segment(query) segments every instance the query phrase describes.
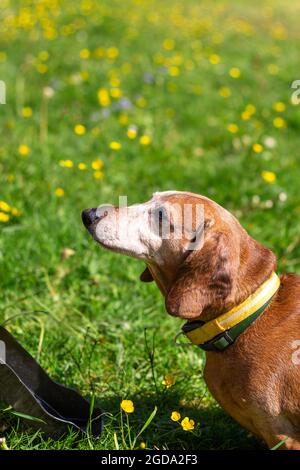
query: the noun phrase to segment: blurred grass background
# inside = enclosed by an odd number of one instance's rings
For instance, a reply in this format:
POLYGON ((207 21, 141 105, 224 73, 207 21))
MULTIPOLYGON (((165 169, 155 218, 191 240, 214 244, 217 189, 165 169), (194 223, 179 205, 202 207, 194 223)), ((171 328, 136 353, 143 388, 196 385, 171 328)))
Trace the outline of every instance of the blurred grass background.
POLYGON ((155 405, 159 407, 156 417, 142 438, 147 448, 172 449, 202 449, 261 448, 261 444, 231 420, 212 399, 202 379, 204 356, 199 350, 174 348, 173 338, 180 328, 180 321, 167 317, 161 296, 155 286, 139 284, 138 277, 143 268, 141 263, 100 250, 83 229, 80 217, 81 210, 104 202, 117 203, 119 195, 127 195, 130 204, 148 199, 154 191, 172 189, 193 191, 212 198, 233 212, 251 234, 276 252, 280 270, 298 270, 300 259, 299 143, 300 107, 291 102, 291 83, 299 78, 299 3, 295 1, 223 1, 91 0, 0 0, 0 79, 6 84, 6 104, 0 105, 0 271, 1 293, 0 318, 56 381, 77 387, 86 396, 94 395, 107 414, 105 432, 99 441, 91 441, 72 435, 56 442, 38 434, 25 432, 14 418, 3 432, 11 449, 72 448, 115 448, 117 439, 121 449, 128 445, 121 437, 119 408, 121 399, 128 398, 135 402, 135 411, 130 418, 133 432, 140 428, 155 405), (187 432, 169 419, 173 409, 197 421, 195 431, 187 432), (144 336, 145 327, 150 344, 154 336, 156 388, 144 336), (175 374, 176 382, 169 390, 161 383, 167 373, 175 374))

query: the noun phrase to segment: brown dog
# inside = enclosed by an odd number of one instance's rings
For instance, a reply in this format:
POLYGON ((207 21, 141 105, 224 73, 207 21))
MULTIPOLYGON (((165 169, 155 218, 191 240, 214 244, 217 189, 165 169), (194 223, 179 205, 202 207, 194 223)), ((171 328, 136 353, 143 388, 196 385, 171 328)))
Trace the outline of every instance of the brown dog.
MULTIPOLYGON (((188 325, 201 327, 202 322, 220 328, 220 320, 226 312, 242 311, 241 307, 246 299, 257 298, 277 267, 274 254, 249 236, 232 214, 208 198, 191 193, 172 191, 154 194, 149 202, 129 207, 101 206, 97 209, 86 209, 82 215, 84 223, 97 242, 108 249, 144 260, 148 266, 140 278, 145 282, 155 280, 164 296, 168 313, 189 321, 188 325), (186 208, 192 209, 192 217, 186 217, 186 208), (201 218, 196 217, 199 206, 201 218)), ((300 278, 295 274, 283 274, 279 284, 257 316, 230 345, 222 350, 209 350, 206 354, 205 379, 212 394, 225 410, 242 425, 266 441, 270 448, 280 441, 285 440, 281 448, 300 449, 300 362, 296 349, 300 344, 300 278)))

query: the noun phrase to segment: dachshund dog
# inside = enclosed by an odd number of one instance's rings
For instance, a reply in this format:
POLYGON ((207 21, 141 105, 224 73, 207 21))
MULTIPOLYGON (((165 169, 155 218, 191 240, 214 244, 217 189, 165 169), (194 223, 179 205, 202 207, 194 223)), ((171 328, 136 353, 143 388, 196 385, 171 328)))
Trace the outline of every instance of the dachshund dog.
POLYGON ((276 274, 276 258, 272 251, 251 238, 235 217, 216 203, 206 197, 187 192, 169 191, 154 194, 150 201, 128 207, 105 205, 83 211, 82 215, 83 223, 97 242, 105 248, 143 260, 147 266, 140 279, 146 283, 154 280, 165 298, 165 303, 168 313, 186 320, 185 331, 195 345, 204 341, 203 347, 206 351, 205 380, 212 395, 229 414, 243 426, 261 438, 271 447, 282 441, 281 449, 300 449, 300 355, 297 351, 300 345, 300 277, 291 273, 281 275, 280 280, 276 274), (253 313, 253 302, 260 306, 264 301, 264 306, 253 313), (249 321, 246 327, 243 321, 243 314, 249 321), (236 322, 240 329, 238 335, 234 326, 236 322))

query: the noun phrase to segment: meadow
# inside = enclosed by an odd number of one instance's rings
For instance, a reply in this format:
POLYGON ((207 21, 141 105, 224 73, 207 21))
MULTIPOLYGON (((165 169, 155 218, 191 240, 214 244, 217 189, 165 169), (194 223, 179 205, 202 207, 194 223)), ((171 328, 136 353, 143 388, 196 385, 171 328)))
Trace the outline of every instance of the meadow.
POLYGON ((139 276, 144 268, 141 262, 104 251, 96 245, 82 226, 81 210, 107 202, 117 204, 120 195, 127 195, 129 204, 148 200, 153 192, 172 189, 192 191, 210 197, 234 213, 251 235, 274 250, 278 258, 278 271, 300 271, 300 241, 299 154, 300 107, 292 98, 292 81, 299 79, 299 1, 172 0, 80 0, 0 0, 0 78, 6 89, 6 104, 0 104, 0 320, 41 364, 54 380, 76 388, 86 397, 94 398, 105 413, 105 426, 101 438, 96 440, 72 432, 58 441, 37 432, 24 431, 22 422, 1 406, 0 417, 8 426, 0 433, 10 449, 264 449, 263 444, 232 420, 212 398, 203 380, 204 353, 196 348, 176 348, 173 340, 181 325, 180 320, 167 316, 160 292, 154 285, 140 283, 139 276), (132 400, 134 407, 132 414, 120 410, 121 400, 132 400), (156 406, 157 411, 147 429, 134 440, 156 406), (180 424, 184 416, 193 421, 190 427, 180 424), (171 419, 171 412, 181 413, 177 422, 171 419))

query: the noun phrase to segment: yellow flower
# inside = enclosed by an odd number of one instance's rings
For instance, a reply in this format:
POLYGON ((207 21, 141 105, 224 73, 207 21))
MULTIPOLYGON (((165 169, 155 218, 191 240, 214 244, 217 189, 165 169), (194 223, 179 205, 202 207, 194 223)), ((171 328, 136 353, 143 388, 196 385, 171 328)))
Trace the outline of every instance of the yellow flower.
POLYGON ((219 61, 221 60, 219 55, 215 54, 211 54, 213 55, 210 55, 209 60, 213 65, 215 65, 221 62, 219 61))
POLYGON ((128 138, 133 140, 134 139, 136 138, 137 134, 137 129, 134 127, 132 126, 128 128, 127 133, 128 138))
POLYGON ((233 123, 229 124, 228 123, 227 129, 230 133, 234 133, 233 134, 238 132, 239 129, 237 125, 233 123))
POLYGON ((94 178, 98 180, 102 180, 104 176, 104 174, 100 171, 95 171, 93 177, 94 175, 94 178))
POLYGON ((195 428, 195 424, 194 420, 190 419, 187 417, 186 417, 181 421, 181 425, 183 429, 183 430, 188 431, 193 430, 195 428))
POLYGON ((12 207, 11 210, 11 214, 17 217, 21 215, 21 211, 14 207, 12 207))
POLYGON ((4 201, 0 201, 0 210, 6 212, 10 212, 11 209, 9 205, 4 201))
POLYGON ((72 160, 60 160, 59 163, 60 166, 66 168, 72 168, 73 166, 74 165, 72 160))
POLYGON ((120 79, 118 77, 114 76, 113 75, 110 79, 110 83, 113 88, 119 88, 120 84, 120 79))
POLYGON ((145 449, 146 447, 146 443, 145 442, 141 442, 140 445, 140 449, 145 449))
POLYGON ((80 53, 80 58, 83 59, 88 59, 90 56, 90 50, 86 48, 85 48, 81 50, 80 53))
POLYGON ((27 106, 25 107, 23 107, 22 111, 22 115, 24 118, 28 118, 32 116, 33 112, 31 107, 27 106))
POLYGON ((109 147, 113 150, 117 150, 121 149, 121 145, 120 143, 116 141, 112 141, 111 143, 110 141, 109 147))
POLYGON ((80 136, 84 135, 86 132, 86 127, 84 125, 80 124, 76 124, 74 127, 74 130, 75 134, 79 135, 80 136))
POLYGON ((101 159, 97 159, 93 161, 91 165, 93 170, 101 170, 103 166, 103 161, 101 159))
POLYGON ((43 74, 47 72, 48 68, 48 66, 47 65, 42 63, 38 63, 36 66, 37 71, 41 74, 43 74))
POLYGON ((119 51, 118 48, 114 47, 111 47, 107 49, 107 57, 110 59, 114 59, 119 55, 119 51))
POLYGON ((150 144, 151 143, 151 139, 150 136, 146 135, 142 135, 139 140, 140 144, 144 146, 146 146, 150 144))
POLYGON ((115 87, 110 90, 110 93, 113 98, 120 98, 122 95, 122 90, 119 88, 115 87))
POLYGON ((261 144, 257 143, 256 143, 254 144, 253 144, 252 148, 255 153, 261 153, 263 150, 263 146, 261 144))
POLYGON ((132 401, 130 400, 122 400, 121 405, 121 409, 127 413, 133 413, 134 411, 134 405, 132 401))
POLYGON ((83 81, 87 81, 89 78, 89 72, 87 71, 81 71, 80 74, 80 76, 83 81))
POLYGON ((220 96, 224 98, 229 98, 227 97, 231 96, 231 92, 229 88, 224 86, 219 89, 219 92, 220 96))
POLYGON ((171 420, 175 422, 179 421, 181 418, 181 416, 179 412, 175 411, 174 410, 171 414, 171 420))
POLYGON ((100 47, 96 48, 94 52, 95 56, 99 58, 104 56, 105 51, 103 47, 100 47))
POLYGON ((18 149, 18 153, 22 156, 27 156, 29 154, 30 150, 30 149, 26 144, 23 144, 19 145, 18 149))
POLYGON ((168 38, 164 40, 163 45, 164 49, 168 50, 172 50, 173 49, 175 45, 175 41, 173 39, 169 38, 168 38))
POLYGON ((55 191, 55 195, 58 197, 63 197, 65 193, 63 189, 59 187, 60 188, 56 188, 55 191))
POLYGON ((285 111, 286 107, 286 105, 282 102, 277 102, 275 103, 274 103, 272 107, 273 107, 274 110, 278 112, 282 112, 285 111))
POLYGON ((245 121, 250 119, 251 117, 251 113, 250 113, 246 111, 245 111, 243 112, 242 112, 241 116, 242 120, 246 120, 245 121))
POLYGON ((9 215, 3 212, 0 212, 0 222, 8 222, 10 219, 9 215))
POLYGON ((136 101, 137 106, 143 108, 145 107, 147 103, 144 97, 139 97, 136 101))
POLYGON ((118 119, 120 124, 122 125, 126 125, 127 124, 129 120, 128 115, 124 114, 122 114, 118 117, 120 118, 118 119))
POLYGON ((269 64, 267 68, 269 73, 269 74, 273 75, 277 75, 279 71, 279 68, 277 64, 269 64))
POLYGON ((254 115, 256 111, 256 107, 252 104, 248 104, 246 107, 245 111, 246 109, 246 113, 247 112, 252 115, 253 113, 254 115))
POLYGON ((174 77, 179 75, 180 73, 180 69, 176 66, 171 66, 170 68, 169 66, 168 72, 170 76, 174 77))
POLYGON ((241 74, 241 73, 240 69, 236 67, 232 67, 229 72, 229 75, 233 78, 239 78, 241 74))
POLYGON ((263 171, 261 174, 261 175, 265 182, 272 184, 275 183, 276 179, 276 174, 274 172, 268 171, 263 171))
POLYGON ((108 107, 110 104, 110 97, 107 89, 103 88, 100 88, 97 93, 99 104, 103 107, 108 107))
POLYGON ((86 164, 81 162, 81 163, 78 164, 78 169, 82 171, 86 170, 87 169, 87 165, 86 164))
POLYGON ((274 127, 278 128, 282 128, 285 127, 286 124, 284 119, 280 117, 276 117, 273 121, 273 123, 274 127))
POLYGON ((166 386, 166 388, 170 388, 171 387, 175 384, 176 380, 174 374, 166 374, 162 382, 162 384, 166 386))
POLYGON ((92 127, 91 133, 93 137, 98 137, 96 136, 100 135, 100 129, 98 127, 94 127, 93 129, 92 127))
POLYGON ((41 51, 38 55, 39 60, 43 61, 47 61, 49 57, 49 53, 46 51, 41 51))

